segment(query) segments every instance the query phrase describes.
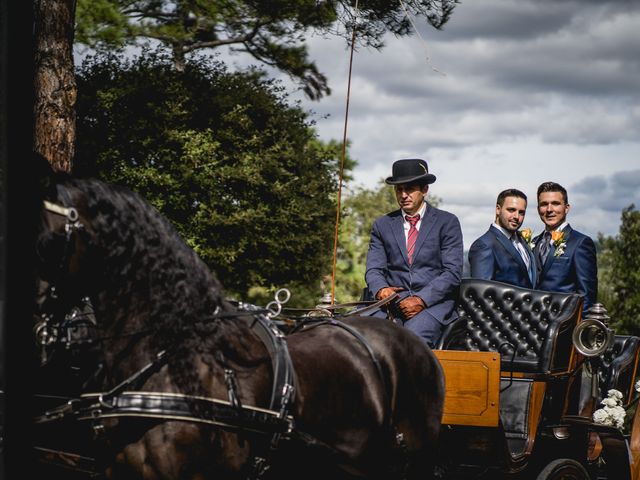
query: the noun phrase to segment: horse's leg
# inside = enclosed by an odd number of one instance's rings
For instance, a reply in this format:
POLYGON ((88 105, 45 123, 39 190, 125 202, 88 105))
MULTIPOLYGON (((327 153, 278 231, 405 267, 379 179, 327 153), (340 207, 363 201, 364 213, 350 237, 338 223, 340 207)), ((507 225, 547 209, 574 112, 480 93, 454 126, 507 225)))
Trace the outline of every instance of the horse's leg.
POLYGON ((125 445, 115 454, 113 462, 106 471, 107 480, 199 480, 212 479, 239 480, 243 478, 249 454, 249 443, 235 433, 208 426, 203 427, 194 423, 184 422, 162 422, 146 431, 139 439, 125 445))
POLYGON ((406 471, 405 478, 425 480, 431 477, 439 438, 444 399, 444 375, 439 362, 431 350, 414 334, 393 324, 369 317, 350 320, 350 324, 357 328, 367 339, 382 365, 386 378, 387 395, 390 401, 392 432, 401 436, 392 447, 394 457, 406 471))
POLYGON ((387 344, 392 354, 394 366, 390 369, 395 389, 393 412, 393 423, 398 433, 402 435, 402 447, 406 449, 406 478, 424 480, 432 477, 440 431, 444 400, 444 375, 438 360, 417 336, 400 334, 392 341, 387 334, 387 344))

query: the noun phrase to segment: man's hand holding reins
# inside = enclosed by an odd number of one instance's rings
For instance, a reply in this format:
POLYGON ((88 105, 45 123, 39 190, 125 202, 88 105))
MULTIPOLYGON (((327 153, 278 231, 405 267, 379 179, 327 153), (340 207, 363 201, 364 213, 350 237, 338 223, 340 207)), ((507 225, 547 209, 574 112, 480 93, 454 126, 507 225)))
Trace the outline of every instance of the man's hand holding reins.
POLYGON ((392 295, 397 292, 401 291, 404 289, 401 287, 383 287, 377 292, 376 297, 377 300, 382 300, 392 295))
POLYGON ((424 302, 419 296, 409 296, 404 299, 399 303, 398 307, 402 313, 403 317, 407 320, 413 317, 419 313, 427 307, 424 302))

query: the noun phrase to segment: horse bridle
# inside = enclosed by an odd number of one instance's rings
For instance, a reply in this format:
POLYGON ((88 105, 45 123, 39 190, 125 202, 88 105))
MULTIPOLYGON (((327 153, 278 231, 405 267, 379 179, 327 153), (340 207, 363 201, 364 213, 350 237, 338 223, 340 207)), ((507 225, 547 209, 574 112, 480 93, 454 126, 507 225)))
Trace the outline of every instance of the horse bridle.
MULTIPOLYGON (((50 312, 41 312, 41 318, 34 327, 35 340, 41 351, 41 364, 47 363, 49 355, 47 351, 52 345, 62 344, 67 351, 79 345, 85 345, 92 342, 89 335, 83 336, 75 335, 80 330, 95 330, 97 326, 91 314, 86 313, 86 309, 93 311, 89 297, 83 297, 80 301, 81 307, 75 306, 69 312, 65 312, 63 318, 56 318, 56 315, 62 315, 62 311, 66 310, 62 305, 62 300, 56 286, 56 282, 62 277, 65 268, 74 252, 75 235, 85 229, 76 208, 44 200, 42 205, 46 211, 65 218, 64 232, 65 236, 65 244, 62 256, 59 260, 55 277, 52 282, 48 282, 47 292, 42 303, 47 306, 50 312)), ((71 196, 65 187, 58 185, 57 190, 64 203, 69 204, 71 200, 71 196)))

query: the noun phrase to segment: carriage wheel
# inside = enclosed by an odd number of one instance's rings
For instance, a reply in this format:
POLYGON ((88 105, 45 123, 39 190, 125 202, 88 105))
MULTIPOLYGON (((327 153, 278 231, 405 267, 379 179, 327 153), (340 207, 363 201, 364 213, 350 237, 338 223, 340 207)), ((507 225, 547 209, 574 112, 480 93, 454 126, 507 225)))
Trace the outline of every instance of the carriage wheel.
POLYGON ((550 462, 539 474, 536 478, 536 480, 589 480, 590 476, 581 463, 572 459, 562 458, 550 462))

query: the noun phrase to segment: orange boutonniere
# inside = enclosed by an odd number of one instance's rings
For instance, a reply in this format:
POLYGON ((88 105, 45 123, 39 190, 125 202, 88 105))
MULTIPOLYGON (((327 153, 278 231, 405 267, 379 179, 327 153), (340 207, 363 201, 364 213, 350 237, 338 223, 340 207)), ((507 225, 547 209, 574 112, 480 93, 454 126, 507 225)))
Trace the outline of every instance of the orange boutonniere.
POLYGON ((551 238, 555 248, 554 256, 556 257, 560 256, 564 253, 566 246, 566 240, 563 231, 556 230, 551 232, 551 238))
POLYGON ((529 228, 525 228, 520 231, 521 238, 522 237, 528 245, 530 249, 533 249, 535 245, 532 241, 533 235, 533 230, 529 228))

